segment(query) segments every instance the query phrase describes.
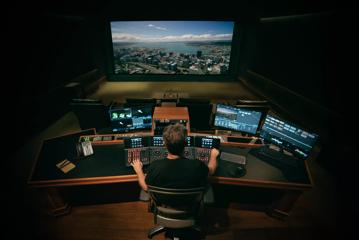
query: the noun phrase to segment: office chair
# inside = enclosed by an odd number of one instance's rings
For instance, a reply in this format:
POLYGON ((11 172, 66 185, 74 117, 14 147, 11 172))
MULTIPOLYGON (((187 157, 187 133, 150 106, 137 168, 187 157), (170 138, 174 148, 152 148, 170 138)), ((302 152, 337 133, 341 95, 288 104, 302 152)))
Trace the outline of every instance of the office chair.
POLYGON ((166 236, 180 236, 192 230, 198 235, 202 233, 198 224, 201 209, 203 202, 203 196, 205 191, 205 187, 192 188, 188 189, 175 189, 163 188, 152 186, 148 186, 148 192, 150 196, 149 211, 153 212, 156 226, 149 230, 148 237, 150 239, 159 233, 166 232, 166 236))

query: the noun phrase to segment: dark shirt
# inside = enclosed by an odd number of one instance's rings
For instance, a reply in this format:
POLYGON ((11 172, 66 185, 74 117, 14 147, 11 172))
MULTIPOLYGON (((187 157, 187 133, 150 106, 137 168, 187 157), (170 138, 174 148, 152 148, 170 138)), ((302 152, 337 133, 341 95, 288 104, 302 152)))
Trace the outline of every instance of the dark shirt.
POLYGON ((153 162, 148 169, 145 181, 149 185, 166 188, 192 188, 197 187, 206 186, 207 182, 208 174, 208 167, 204 163, 199 160, 191 160, 184 158, 178 159, 164 159, 153 162))

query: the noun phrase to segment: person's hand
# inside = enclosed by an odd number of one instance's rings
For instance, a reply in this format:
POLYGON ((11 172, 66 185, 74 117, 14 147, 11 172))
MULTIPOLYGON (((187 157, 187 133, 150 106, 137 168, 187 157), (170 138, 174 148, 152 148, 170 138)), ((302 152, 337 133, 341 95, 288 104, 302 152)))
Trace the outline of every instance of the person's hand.
POLYGON ((219 153, 220 153, 218 149, 214 148, 213 149, 212 147, 210 156, 216 158, 218 157, 219 153))
POLYGON ((217 158, 219 154, 219 150, 215 148, 213 148, 211 149, 210 158, 207 166, 209 170, 209 175, 213 175, 215 172, 217 168, 217 158))
POLYGON ((133 161, 132 161, 131 165, 136 173, 139 174, 137 173, 142 172, 142 166, 143 166, 142 162, 138 159, 137 159, 133 161))

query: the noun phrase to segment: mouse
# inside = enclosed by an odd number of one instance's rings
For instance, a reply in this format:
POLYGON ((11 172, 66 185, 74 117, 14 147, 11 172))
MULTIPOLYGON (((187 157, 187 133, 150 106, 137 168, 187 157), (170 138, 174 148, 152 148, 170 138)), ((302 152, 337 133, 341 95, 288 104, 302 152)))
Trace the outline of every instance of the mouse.
POLYGON ((236 169, 236 176, 241 177, 245 175, 246 174, 246 170, 245 166, 238 166, 236 169))

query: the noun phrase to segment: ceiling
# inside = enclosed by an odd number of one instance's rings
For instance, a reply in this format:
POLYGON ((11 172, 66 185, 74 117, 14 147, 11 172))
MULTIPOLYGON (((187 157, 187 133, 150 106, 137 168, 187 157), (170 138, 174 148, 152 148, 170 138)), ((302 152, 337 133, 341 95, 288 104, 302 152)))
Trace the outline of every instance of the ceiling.
POLYGON ((31 2, 20 5, 12 4, 10 14, 40 15, 70 17, 89 18, 106 18, 110 17, 126 19, 158 20, 185 19, 210 19, 214 18, 219 19, 226 19, 230 18, 235 19, 245 19, 303 14, 333 11, 335 7, 334 0, 322 1, 285 0, 267 1, 263 0, 259 1, 228 0, 210 1, 176 1, 172 0, 162 1, 119 1, 89 0, 87 1, 49 1, 38 4, 31 2))

